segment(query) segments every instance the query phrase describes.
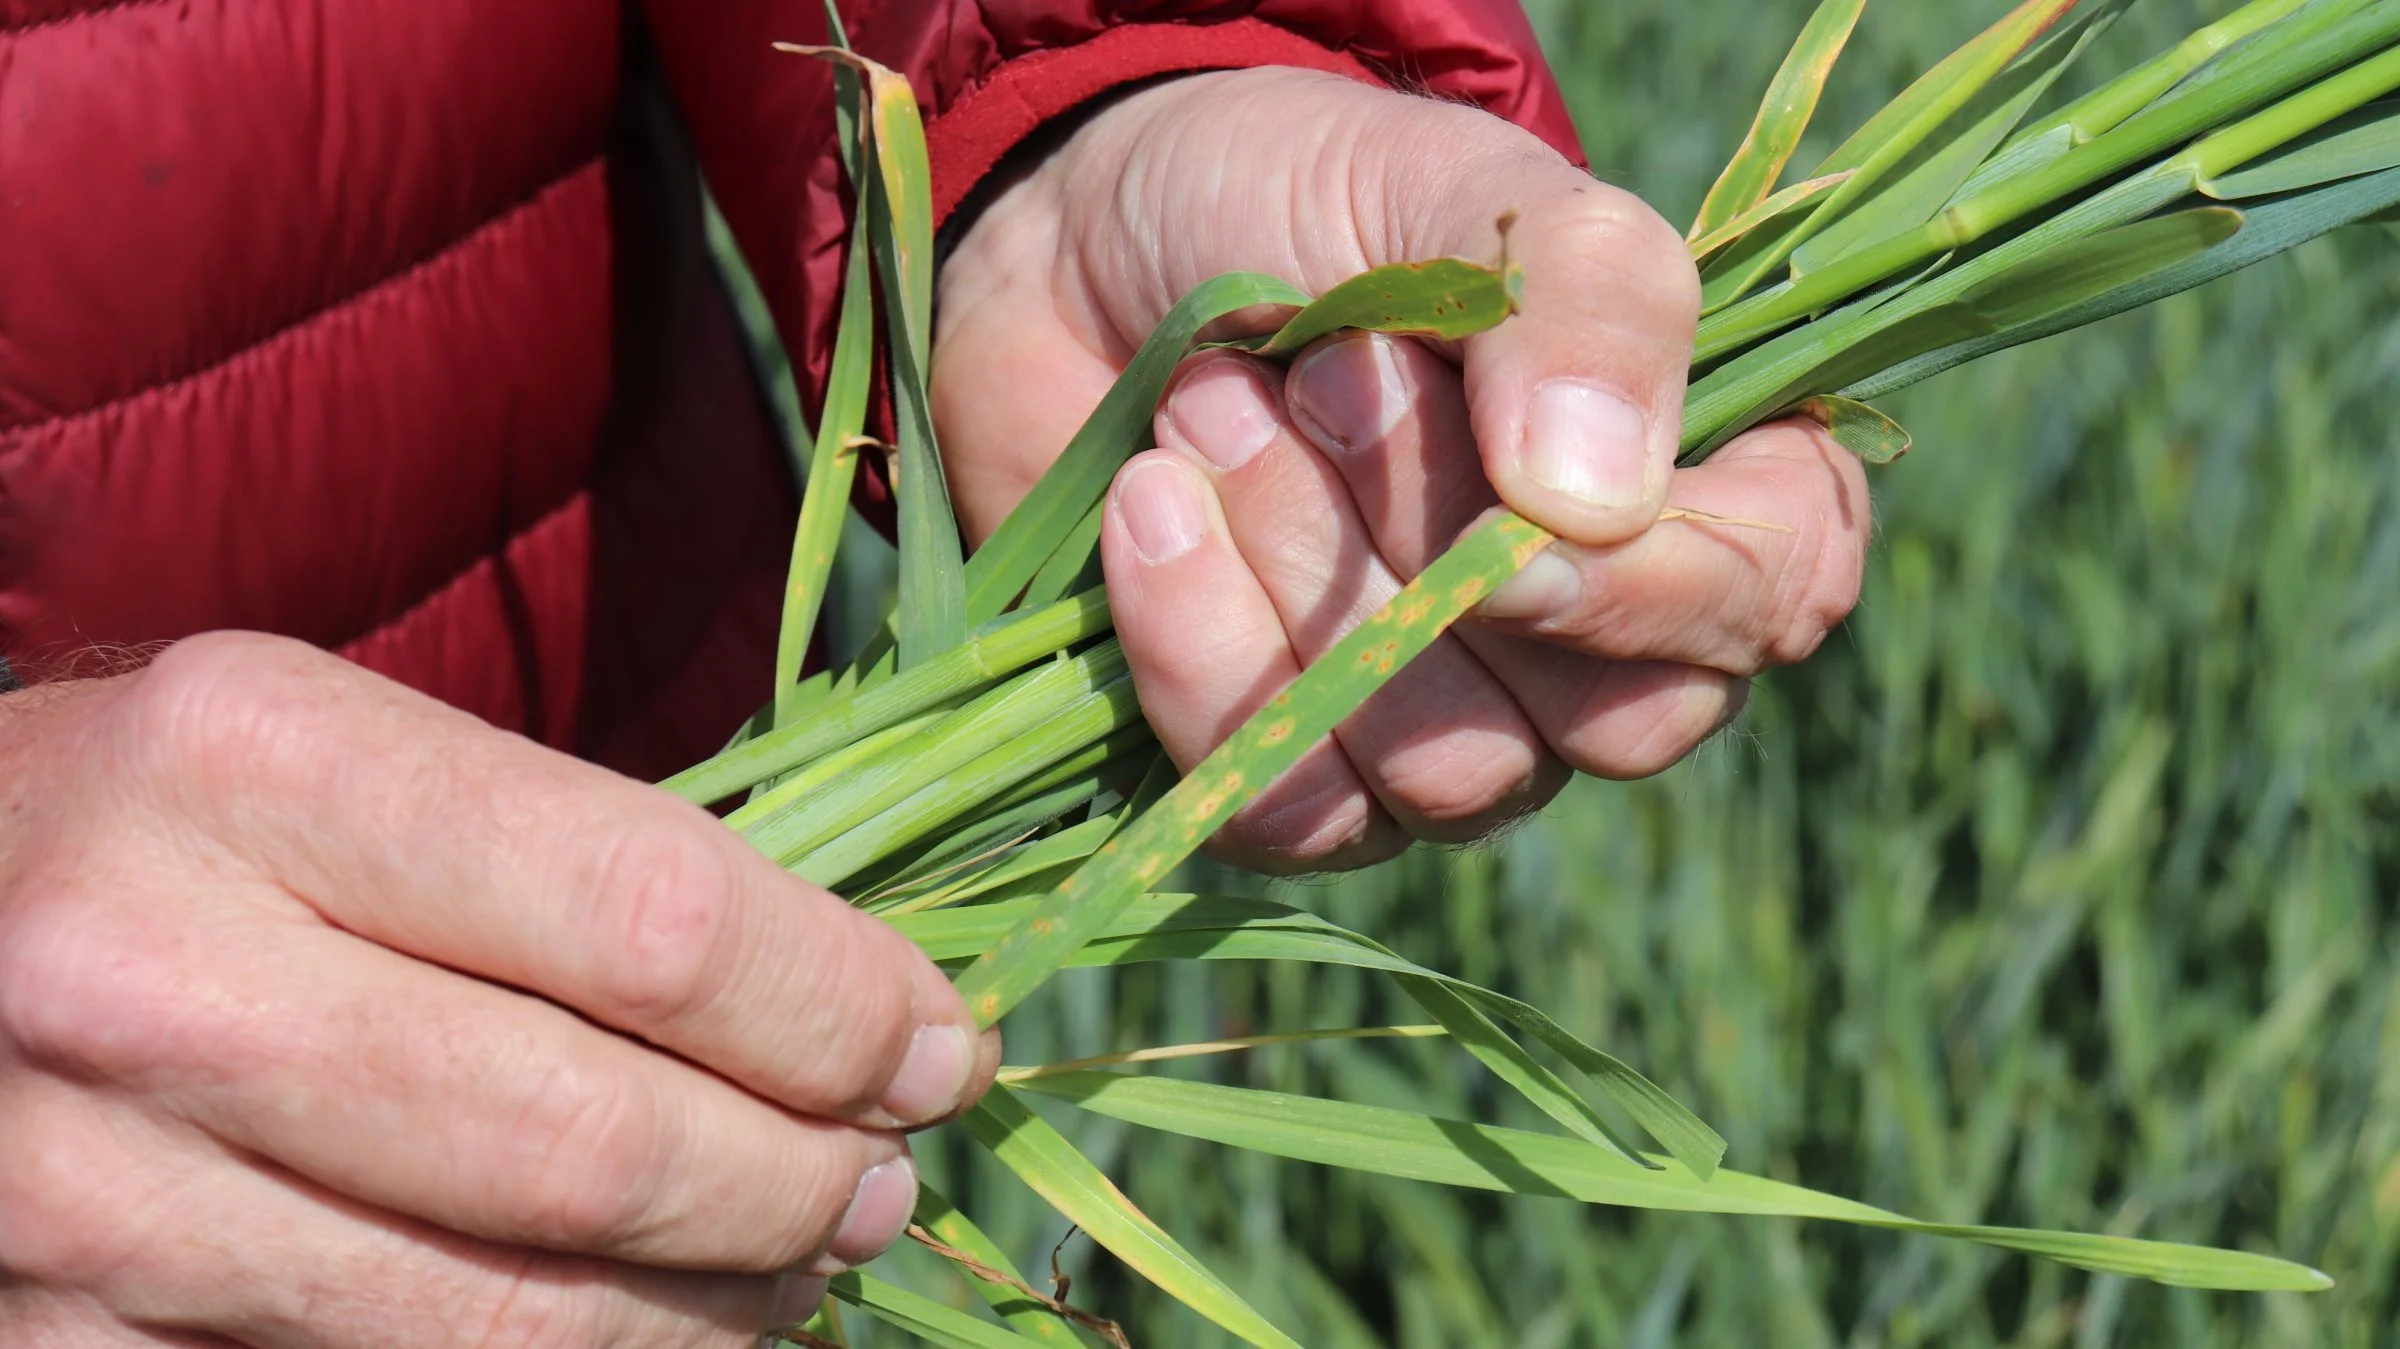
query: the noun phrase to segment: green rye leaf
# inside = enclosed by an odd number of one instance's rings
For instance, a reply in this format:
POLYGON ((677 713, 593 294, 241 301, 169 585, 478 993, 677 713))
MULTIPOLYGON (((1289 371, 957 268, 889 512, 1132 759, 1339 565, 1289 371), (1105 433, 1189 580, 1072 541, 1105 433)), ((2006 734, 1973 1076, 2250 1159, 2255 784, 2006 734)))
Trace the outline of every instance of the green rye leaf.
POLYGON ((1296 1342, 1284 1335, 1148 1218, 1108 1178, 1054 1128, 1027 1109, 1007 1087, 996 1086, 961 1121, 968 1132, 1040 1196, 1119 1259, 1173 1297, 1252 1344, 1274 1349, 1298 1349, 1296 1342))
POLYGON ((1968 1240, 2045 1257, 2082 1268, 2182 1286, 2247 1291, 2316 1291, 2332 1286, 2323 1273, 2272 1257, 2137 1239, 1979 1226, 1936 1224, 1795 1186, 1726 1170, 1705 1181, 1680 1168, 1645 1169, 1579 1139, 1473 1124, 1387 1108, 1158 1077, 1092 1071, 1029 1079, 1023 1089, 1066 1099, 1089 1111, 1145 1127, 1298 1160, 1434 1183, 1648 1209, 1813 1218, 1968 1240))
POLYGON ((1705 198, 1687 235, 1697 254, 1705 255, 1698 242, 1719 233, 1766 201, 1814 115, 1827 79, 1864 9, 1865 0, 1822 0, 1805 25, 1772 80, 1746 137, 1705 198))

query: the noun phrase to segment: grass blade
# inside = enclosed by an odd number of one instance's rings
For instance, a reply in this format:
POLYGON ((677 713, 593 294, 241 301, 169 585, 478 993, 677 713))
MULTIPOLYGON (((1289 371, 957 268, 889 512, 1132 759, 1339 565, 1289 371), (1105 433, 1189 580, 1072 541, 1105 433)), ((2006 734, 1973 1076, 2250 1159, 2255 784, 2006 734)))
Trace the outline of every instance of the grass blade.
POLYGON ((1815 202, 1847 180, 1848 174, 1834 174, 1793 183, 1705 235, 1689 241, 1688 250, 1695 261, 1704 261, 1765 225, 1815 202))
MULTIPOLYGON (((1677 1101, 1631 1067, 1580 1039, 1530 1004, 1408 961, 1372 940, 1302 911, 1267 901, 1215 896, 1156 894, 1139 897, 1068 960, 1079 967, 1178 959, 1282 960, 1345 965, 1442 986, 1483 1013, 1518 1027, 1584 1074, 1695 1174, 1711 1175, 1726 1148, 1724 1140, 1677 1101)), ((893 924, 939 962, 982 953, 1037 911, 1038 901, 1014 901, 949 912, 894 917, 893 924)))
POLYGON ((834 1277, 827 1286, 830 1295, 928 1342, 949 1349, 1024 1349, 1030 1345, 1055 1342, 1029 1338, 1011 1329, 989 1323, 928 1298, 852 1270, 834 1277))
POLYGON ((1469 1053, 1541 1111, 1580 1138, 1641 1165, 1648 1165, 1593 1107, 1491 1019, 1439 981, 1404 974, 1396 979, 1399 986, 1469 1053))
POLYGON ((2199 191, 2217 200, 2242 200, 2297 191, 2400 166, 2400 100, 2387 100, 2359 109, 2270 154, 2253 161, 2238 171, 2201 181, 2199 191))
POLYGON ((1880 306, 1790 332, 1693 383, 1686 402, 1687 459, 1703 456, 1746 427, 1793 407, 1805 398, 1850 387, 1926 353, 2037 321, 2204 252, 2240 227, 2240 214, 2218 206, 2145 221, 2142 214, 2186 193, 2190 171, 2164 166, 2153 174, 2130 181, 2023 236, 1880 306), (2128 215, 2133 224, 2108 224, 2128 215))
POLYGON ((1094 590, 1043 608, 1014 615, 935 660, 887 680, 837 693, 815 708, 806 721, 750 738, 666 780, 661 787, 698 804, 708 805, 752 785, 776 777, 879 730, 978 690, 1031 664, 1111 630, 1105 593, 1094 590))
POLYGON ((2002 331, 1967 339, 1892 366, 1845 389, 1844 394, 1861 399, 1878 397, 1986 354, 2082 326, 2139 307, 2221 277, 2341 227, 2400 207, 2400 169, 2345 181, 2298 196, 2246 205, 2244 227, 2234 238, 2197 257, 2108 292, 2002 331))
POLYGON ((1815 113, 1827 79, 1864 9, 1865 0, 1822 0, 1805 25, 1772 80, 1746 137, 1705 198, 1686 237, 1696 255, 1706 255, 1699 242, 1722 232, 1766 202, 1815 113))
POLYGON ((1975 94, 1945 125, 1940 139, 1930 137, 1894 170, 1893 179, 1861 200, 1793 253, 1790 266, 1795 277, 1817 270, 1843 255, 1920 226, 1946 205, 2094 39, 2114 22, 2133 0, 2104 0, 2103 4, 2059 27, 1975 94))
POLYGON ((968 1132, 1040 1196, 1128 1266, 1208 1319, 1255 1345, 1276 1349, 1298 1349, 1297 1343, 1279 1331, 1147 1217, 1113 1183, 1054 1128, 1027 1109, 1007 1087, 996 1086, 961 1121, 968 1132))
POLYGON ((865 216, 861 213, 853 229, 834 350, 793 544, 777 647, 774 726, 792 726, 807 708, 800 677, 830 579, 843 523, 847 514, 857 466, 856 444, 863 430, 872 376, 874 312, 865 216))
MULTIPOLYGON (((1020 1283, 1028 1282, 999 1245, 944 1196, 920 1183, 914 1221, 943 1243, 991 1269, 1020 1283)), ((1031 1341, 1071 1349, 1084 1349, 1085 1342, 1059 1316, 1013 1289, 969 1274, 964 1279, 1013 1330, 1031 1341)))
POLYGON ((789 863, 900 804, 922 788, 1004 746, 1026 729, 1079 705, 1099 705, 1110 711, 1131 704, 1131 694, 1113 691, 1126 680, 1125 658, 1114 639, 1079 655, 1056 661, 987 691, 931 727, 845 774, 840 792, 820 792, 797 803, 795 809, 748 823, 744 834, 760 852, 789 863))
POLYGON ((966 636, 965 580, 958 532, 933 427, 928 391, 934 251, 929 163, 921 114, 906 77, 849 49, 844 45, 817 47, 777 42, 776 49, 826 59, 855 71, 865 81, 866 144, 874 172, 865 174, 861 203, 896 340, 887 344, 897 436, 894 484, 901 559, 897 632, 902 669, 956 647, 966 636))
POLYGON ((2090 1270, 2183 1286, 2248 1291, 2316 1291, 2332 1286, 2320 1272, 2267 1256, 2118 1237, 1932 1223, 1792 1185, 1725 1170, 1705 1181, 1679 1168, 1645 1169, 1579 1139, 1473 1124, 1387 1108, 1158 1077, 1092 1071, 1029 1079, 1023 1089, 1068 1100, 1084 1109, 1136 1125, 1300 1160, 1422 1181, 1647 1209, 1810 1218, 1969 1240, 2044 1257, 2090 1270))
POLYGON ((1768 247, 1745 259, 1741 266, 1704 279, 1703 313, 1724 309, 1774 273, 1806 240, 1843 217, 1845 211, 1905 160, 1928 137, 1997 76, 2079 0, 2023 0, 2016 9, 1935 66, 1892 101, 1809 175, 1814 178, 1845 171, 1852 174, 1825 203, 1768 247))

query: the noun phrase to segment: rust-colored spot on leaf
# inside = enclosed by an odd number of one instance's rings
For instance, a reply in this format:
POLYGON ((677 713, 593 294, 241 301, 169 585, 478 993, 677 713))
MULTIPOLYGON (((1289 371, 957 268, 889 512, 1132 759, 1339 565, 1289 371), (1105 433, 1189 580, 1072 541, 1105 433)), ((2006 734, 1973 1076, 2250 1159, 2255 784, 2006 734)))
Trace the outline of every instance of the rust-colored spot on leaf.
POLYGON ((1395 611, 1396 620, 1403 627, 1414 628, 1427 620, 1432 611, 1433 605, 1430 597, 1420 593, 1395 611))
POLYGON ((1055 920, 1045 917, 1041 917, 1030 920, 1029 929, 1038 936, 1047 936, 1056 930, 1057 924, 1055 920))
POLYGON ((1267 744, 1278 744, 1289 738, 1295 728, 1289 718, 1272 723, 1261 732, 1261 740, 1267 744))
POLYGON ((1470 577, 1459 585, 1453 593, 1453 601, 1462 609, 1472 607, 1483 595, 1487 587, 1485 580, 1479 577, 1470 577))

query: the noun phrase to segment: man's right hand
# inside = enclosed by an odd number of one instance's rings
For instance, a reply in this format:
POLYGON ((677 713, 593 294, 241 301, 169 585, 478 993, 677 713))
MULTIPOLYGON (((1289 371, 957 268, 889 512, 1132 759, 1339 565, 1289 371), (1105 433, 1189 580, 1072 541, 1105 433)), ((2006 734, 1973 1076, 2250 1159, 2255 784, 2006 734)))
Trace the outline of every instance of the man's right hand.
POLYGON ((141 673, 0 698, 0 1322, 7 1344, 336 1346, 748 1344, 765 1323, 804 1314, 827 1272, 866 1259, 898 1236, 916 1192, 901 1130, 949 1115, 985 1089, 997 1053, 939 971, 886 925, 781 872, 696 807, 496 730, 310 648, 277 639, 217 634, 174 646, 141 673))

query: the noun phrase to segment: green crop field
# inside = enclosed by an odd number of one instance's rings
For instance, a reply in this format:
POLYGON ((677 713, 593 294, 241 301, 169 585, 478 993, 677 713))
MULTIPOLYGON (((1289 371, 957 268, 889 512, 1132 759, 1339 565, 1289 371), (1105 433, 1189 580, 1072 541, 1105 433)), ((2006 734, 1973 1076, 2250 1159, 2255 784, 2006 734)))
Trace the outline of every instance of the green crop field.
MULTIPOLYGON (((2400 445, 2400 231, 2353 228, 2195 293, 1950 373, 1885 401, 1919 448, 1877 476, 1878 534, 1859 611, 1809 664, 1762 680, 1745 721, 1684 766, 1644 784, 1586 782, 1493 848, 1418 852, 1377 870, 1274 891, 1435 966, 1531 1001, 1651 1075, 1727 1136, 1727 1163, 1940 1221, 2071 1227, 2272 1251, 2331 1273, 2331 1293, 2240 1296, 2140 1285, 1965 1245, 1821 1224, 1612 1211, 1554 1199, 1473 1194, 1325 1170, 1124 1127, 1070 1110, 1046 1112, 1259 1309, 1310 1346, 2392 1345, 2400 1335, 2400 449, 2400 445)), ((1599 172, 1688 220, 1808 6, 1797 0, 1536 0, 1535 17, 1599 172)), ((1421 1020, 1389 986, 1349 970, 1227 962, 1068 972, 1007 1021, 1012 1063, 1255 1031, 1421 1020)), ((1169 1071, 1548 1128, 1456 1046, 1437 1040, 1276 1048, 1169 1071)), ((1887 0, 1869 7, 1819 124, 1845 130, 1997 11, 1982 0, 1887 0)), ((1061 1220, 989 1160, 954 1140, 920 1147, 926 1173, 1029 1270, 1046 1268, 1061 1220)), ((1136 1346, 1232 1342, 1077 1239, 1061 1252, 1078 1303, 1122 1320, 1136 1346)), ((2143 0, 2088 68, 2118 70, 2224 6, 2143 0)), ((835 646, 873 609, 880 546, 856 531, 835 646)), ((904 1249, 877 1270, 963 1307, 974 1300, 929 1255, 904 1249)), ((1208 889, 1259 885, 1209 871, 1208 889)))

